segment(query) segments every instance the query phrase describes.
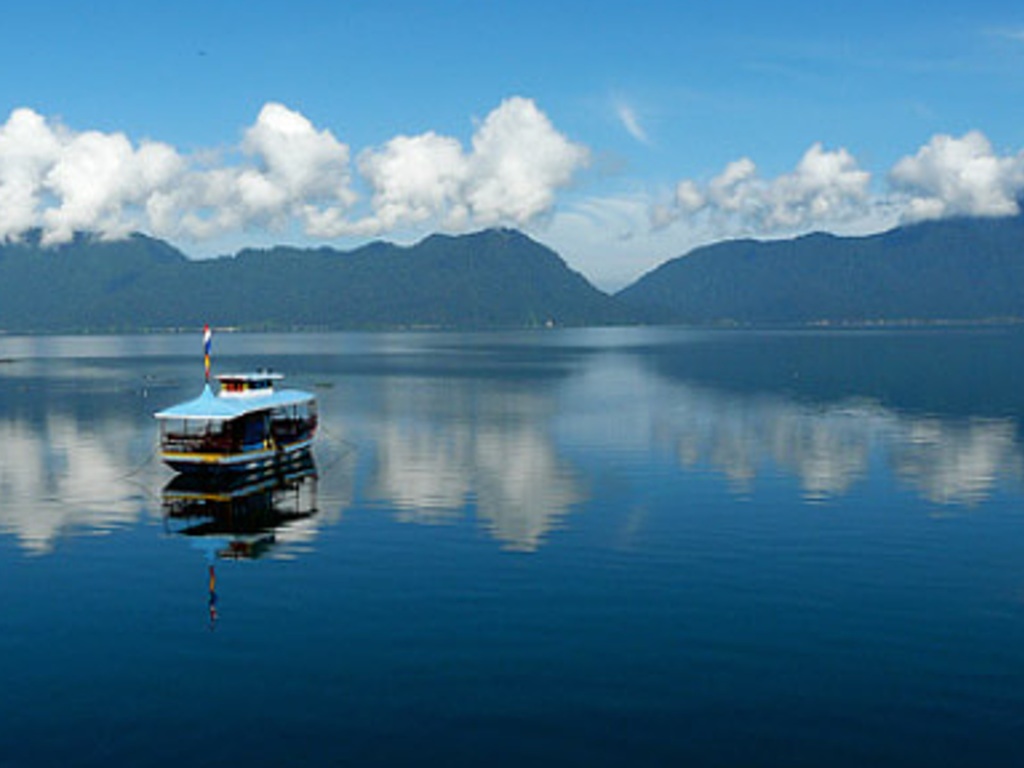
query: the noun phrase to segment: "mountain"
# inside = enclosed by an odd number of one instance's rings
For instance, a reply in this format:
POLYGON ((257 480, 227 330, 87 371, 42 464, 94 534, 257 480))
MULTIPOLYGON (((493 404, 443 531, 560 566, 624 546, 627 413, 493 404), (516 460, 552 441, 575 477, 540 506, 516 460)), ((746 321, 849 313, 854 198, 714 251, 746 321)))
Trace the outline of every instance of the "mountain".
POLYGON ((152 284, 154 275, 170 273, 187 269, 189 262, 183 254, 164 242, 140 235, 123 240, 105 241, 89 234, 77 234, 72 242, 53 247, 42 247, 39 232, 32 231, 21 241, 0 243, 0 331, 40 331, 117 330, 144 327, 145 323, 135 323, 131 320, 145 313, 150 300, 138 301, 132 286, 152 284))
POLYGON ((868 237, 838 237, 819 233, 780 241, 737 240, 704 247, 666 263, 612 297, 596 289, 551 250, 515 230, 495 229, 459 236, 434 235, 410 247, 377 242, 349 251, 279 247, 207 260, 192 260, 165 242, 140 235, 113 242, 83 233, 67 244, 45 247, 36 231, 17 242, 0 242, 0 332, 114 332, 198 327, 203 324, 257 330, 432 327, 458 329, 601 325, 632 323, 779 324, 1024 320, 1024 216, 995 219, 955 219, 915 224, 868 237))
POLYGON ((917 321, 978 321, 1024 318, 1024 215, 1004 218, 964 218, 924 222, 865 237, 839 237, 820 233, 779 241, 734 240, 704 247, 667 262, 617 294, 616 298, 649 322, 712 324, 760 324, 861 323, 917 321))
POLYGON ((72 243, 42 248, 36 232, 19 242, 0 245, 0 329, 10 332, 121 331, 218 325, 255 329, 420 327, 481 328, 609 324, 627 319, 614 300, 572 271, 556 253, 514 230, 496 229, 456 237, 435 235, 407 248, 378 241, 351 251, 279 247, 268 250, 245 250, 234 256, 193 262, 168 244, 140 235, 111 243, 89 235, 78 235, 72 243))

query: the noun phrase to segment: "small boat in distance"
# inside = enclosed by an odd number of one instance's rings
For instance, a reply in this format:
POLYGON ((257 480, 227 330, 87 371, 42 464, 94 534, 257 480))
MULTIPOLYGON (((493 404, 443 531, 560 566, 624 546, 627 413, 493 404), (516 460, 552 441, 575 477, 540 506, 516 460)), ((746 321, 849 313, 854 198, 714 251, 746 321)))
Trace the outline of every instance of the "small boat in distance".
POLYGON ((249 373, 218 375, 219 391, 215 395, 210 385, 209 368, 210 331, 204 328, 206 384, 198 397, 155 413, 160 425, 160 453, 163 461, 178 472, 208 475, 251 472, 276 468, 284 468, 308 454, 318 426, 316 397, 306 391, 275 388, 283 375, 265 370, 249 373))

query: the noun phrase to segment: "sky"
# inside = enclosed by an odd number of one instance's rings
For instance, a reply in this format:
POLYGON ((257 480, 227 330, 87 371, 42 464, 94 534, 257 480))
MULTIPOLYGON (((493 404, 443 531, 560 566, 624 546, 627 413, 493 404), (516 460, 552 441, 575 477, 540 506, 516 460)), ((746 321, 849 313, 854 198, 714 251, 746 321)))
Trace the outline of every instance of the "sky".
POLYGON ((517 227, 554 250, 601 289, 617 290, 665 261, 708 243, 735 237, 777 238, 816 230, 862 235, 911 221, 950 216, 1015 214, 1024 191, 1024 6, 1008 2, 755 2, 723 0, 714 3, 566 1, 286 2, 64 2, 38 0, 4 6, 0 66, 0 239, 15 239, 29 228, 42 228, 46 242, 59 243, 81 229, 117 238, 135 230, 166 239, 196 259, 279 243, 350 248, 378 238, 408 244, 436 231, 456 233, 497 226, 517 227))

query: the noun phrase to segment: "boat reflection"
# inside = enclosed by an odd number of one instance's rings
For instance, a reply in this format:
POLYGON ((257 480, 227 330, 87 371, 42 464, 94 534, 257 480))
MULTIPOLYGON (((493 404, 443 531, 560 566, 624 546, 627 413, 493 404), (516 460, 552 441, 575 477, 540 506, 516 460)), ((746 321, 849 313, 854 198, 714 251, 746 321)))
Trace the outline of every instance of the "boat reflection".
POLYGON ((289 556, 294 554, 295 545, 308 539, 306 523, 317 514, 317 474, 312 455, 307 451, 298 461, 290 463, 286 469, 273 469, 238 476, 212 477, 177 475, 163 488, 162 497, 165 526, 170 533, 191 538, 213 560, 255 559, 266 556, 289 556))
POLYGON ((252 473, 219 476, 177 475, 163 489, 162 498, 165 526, 169 532, 190 538, 208 557, 208 609, 210 630, 215 630, 219 618, 216 564, 217 560, 254 560, 265 556, 278 557, 294 555, 294 544, 312 538, 304 525, 317 514, 317 471, 308 449, 283 468, 279 467, 252 473))

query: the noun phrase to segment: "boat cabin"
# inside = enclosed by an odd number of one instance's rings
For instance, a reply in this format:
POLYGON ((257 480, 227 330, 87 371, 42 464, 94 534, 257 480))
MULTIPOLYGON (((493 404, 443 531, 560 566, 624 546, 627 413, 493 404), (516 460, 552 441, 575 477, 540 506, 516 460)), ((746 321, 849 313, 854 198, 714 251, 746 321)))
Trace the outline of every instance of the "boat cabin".
POLYGON ((264 395, 273 391, 276 382, 284 378, 282 374, 265 371, 256 373, 222 374, 216 377, 220 384, 220 397, 264 395))

